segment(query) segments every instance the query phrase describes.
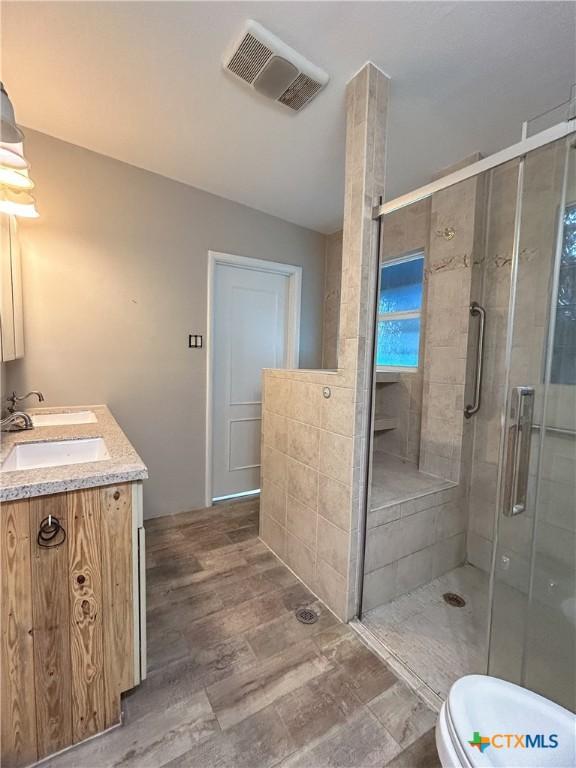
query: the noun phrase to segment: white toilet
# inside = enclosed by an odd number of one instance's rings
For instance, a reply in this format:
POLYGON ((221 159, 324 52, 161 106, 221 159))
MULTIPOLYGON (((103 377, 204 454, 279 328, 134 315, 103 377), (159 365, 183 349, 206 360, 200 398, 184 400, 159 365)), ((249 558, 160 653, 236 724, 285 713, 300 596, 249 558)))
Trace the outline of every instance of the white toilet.
POLYGON ((517 685, 490 676, 470 675, 460 679, 453 685, 441 710, 436 728, 436 744, 443 768, 486 768, 494 766, 501 768, 574 768, 576 764, 576 717, 571 712, 539 695, 517 685))

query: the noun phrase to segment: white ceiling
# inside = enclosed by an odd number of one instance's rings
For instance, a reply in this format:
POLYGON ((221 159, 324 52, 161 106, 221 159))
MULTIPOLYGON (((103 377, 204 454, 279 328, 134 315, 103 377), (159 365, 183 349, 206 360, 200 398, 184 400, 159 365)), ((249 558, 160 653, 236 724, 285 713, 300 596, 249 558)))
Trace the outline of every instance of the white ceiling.
POLYGON ((488 154, 518 140, 521 122, 568 99, 570 85, 576 80, 574 3, 566 2, 293 2, 8 2, 2 8, 2 74, 21 124, 323 232, 336 231, 343 215, 344 84, 369 59, 392 77, 387 199, 427 182, 436 171, 476 151, 488 154), (258 21, 332 75, 327 89, 298 115, 242 87, 221 70, 221 55, 249 17, 258 21))

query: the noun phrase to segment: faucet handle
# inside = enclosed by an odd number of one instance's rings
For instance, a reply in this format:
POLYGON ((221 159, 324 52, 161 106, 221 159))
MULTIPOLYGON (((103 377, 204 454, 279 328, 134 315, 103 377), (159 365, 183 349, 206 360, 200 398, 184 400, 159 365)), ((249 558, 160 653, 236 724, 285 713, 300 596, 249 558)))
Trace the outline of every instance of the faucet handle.
POLYGON ((37 397, 39 402, 43 402, 45 399, 41 391, 29 391, 26 395, 22 396, 18 396, 14 390, 12 393, 6 400, 9 404, 7 408, 9 413, 14 413, 16 409, 16 403, 20 401, 24 400, 33 395, 37 397))

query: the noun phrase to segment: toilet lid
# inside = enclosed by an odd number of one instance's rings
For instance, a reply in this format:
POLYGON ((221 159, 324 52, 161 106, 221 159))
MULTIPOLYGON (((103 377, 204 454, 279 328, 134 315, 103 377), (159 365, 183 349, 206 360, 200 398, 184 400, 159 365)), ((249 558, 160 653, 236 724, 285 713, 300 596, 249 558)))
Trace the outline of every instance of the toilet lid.
POLYGON ((505 768, 574 768, 576 764, 576 717, 567 710, 535 693, 514 684, 488 676, 470 675, 460 679, 452 686, 447 699, 447 712, 449 725, 456 750, 463 758, 463 764, 478 768, 500 767, 505 768))

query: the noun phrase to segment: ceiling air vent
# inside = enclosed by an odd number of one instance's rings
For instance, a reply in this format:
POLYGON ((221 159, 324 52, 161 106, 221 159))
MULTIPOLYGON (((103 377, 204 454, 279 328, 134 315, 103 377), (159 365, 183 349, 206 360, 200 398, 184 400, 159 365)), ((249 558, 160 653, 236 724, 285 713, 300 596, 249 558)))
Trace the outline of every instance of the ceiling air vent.
POLYGON ((266 97, 274 100, 295 111, 299 111, 316 96, 319 91, 327 84, 329 77, 324 71, 310 62, 255 21, 249 20, 241 35, 230 50, 224 60, 224 69, 232 74, 266 97))
POLYGON ((295 80, 278 99, 281 103, 295 110, 301 109, 307 102, 311 100, 322 87, 322 84, 301 73, 295 80))
POLYGON ((230 71, 247 82, 251 84, 264 65, 272 55, 272 51, 258 40, 252 35, 248 33, 244 37, 240 45, 232 57, 227 66, 230 71))

